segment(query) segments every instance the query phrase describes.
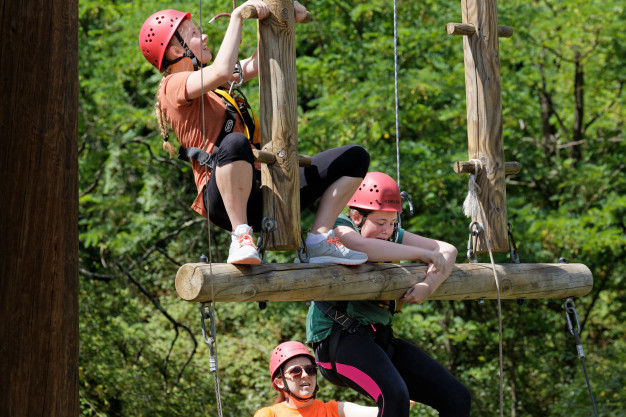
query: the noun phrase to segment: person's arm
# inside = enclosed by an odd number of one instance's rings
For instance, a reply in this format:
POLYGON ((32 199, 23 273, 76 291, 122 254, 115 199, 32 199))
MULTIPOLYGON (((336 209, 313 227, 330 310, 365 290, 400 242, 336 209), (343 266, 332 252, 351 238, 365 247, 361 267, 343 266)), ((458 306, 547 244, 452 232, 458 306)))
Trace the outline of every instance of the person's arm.
MULTIPOLYGON (((240 61, 244 77, 244 83, 258 76, 258 69, 259 71, 258 62, 258 50, 255 50, 253 54, 250 57, 240 61)), ((237 75, 230 80, 238 82, 239 79, 237 75)))
MULTIPOLYGON (((390 262, 406 260, 413 261, 419 261, 435 265, 435 269, 443 266, 445 259, 436 252, 437 247, 432 240, 416 235, 420 239, 414 243, 408 243, 404 241, 402 244, 373 238, 366 238, 349 226, 337 226, 334 230, 336 235, 344 245, 350 249, 366 253, 368 256, 368 261, 377 262, 390 262)), ((405 231, 405 240, 409 233, 405 231)))
POLYGON ((294 1, 294 11, 295 23, 301 23, 307 16, 308 12, 305 6, 304 6, 300 3, 298 1, 294 1))
POLYGON ((362 406, 354 403, 346 402, 338 402, 338 413, 340 417, 376 417, 378 414, 378 407, 374 407, 362 406))
MULTIPOLYGON (((267 4, 260 0, 250 0, 237 7, 231 14, 230 21, 223 40, 218 52, 214 59, 212 64, 205 67, 200 71, 195 71, 187 78, 186 91, 188 99, 192 100, 198 97, 204 92, 212 90, 227 83, 233 76, 233 71, 238 58, 239 48, 241 41, 241 35, 243 20, 241 13, 244 7, 251 6, 256 8, 259 19, 263 19, 268 15, 269 11, 267 4)), ((258 69, 251 70, 249 66, 250 74, 258 72, 258 69)))
POLYGON ((435 268, 433 264, 429 265, 424 281, 417 283, 407 291, 401 301, 413 304, 420 304, 428 298, 447 278, 453 270, 458 250, 452 245, 445 242, 426 238, 407 232, 406 231, 403 240, 403 244, 412 245, 416 245, 422 243, 432 248, 442 257, 444 261, 441 267, 435 268))

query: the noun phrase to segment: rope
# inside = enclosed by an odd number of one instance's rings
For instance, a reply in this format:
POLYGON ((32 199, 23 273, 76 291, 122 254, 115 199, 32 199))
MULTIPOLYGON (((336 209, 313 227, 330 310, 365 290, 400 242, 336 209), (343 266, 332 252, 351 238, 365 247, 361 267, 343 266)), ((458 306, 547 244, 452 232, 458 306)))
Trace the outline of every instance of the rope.
POLYGON ((584 358, 585 356, 580 336, 581 329, 574 301, 572 297, 570 297, 565 300, 564 305, 566 320, 568 329, 574 338, 576 345, 578 356, 580 358, 586 382, 595 417, 598 417, 598 413, 586 367, 584 358))
MULTIPOLYGON (((400 141, 399 122, 399 104, 398 81, 398 62, 397 41, 398 37, 397 32, 397 1, 394 0, 393 5, 393 16, 394 38, 394 87, 395 109, 395 124, 396 146, 396 155, 397 167, 396 171, 398 189, 401 190, 400 171, 400 146, 399 139, 400 141)), ((399 212, 398 217, 398 227, 401 227, 401 216, 399 212)), ((411 211, 412 213, 412 206, 411 211)))
POLYGON ((394 84, 395 106, 395 123, 396 145, 397 174, 397 180, 398 188, 401 189, 400 178, 400 152, 399 141, 400 137, 399 128, 399 105, 398 82, 398 69, 397 34, 397 5, 396 0, 393 1, 393 16, 394 38, 394 84))
MULTIPOLYGON (((219 371, 217 359, 217 353, 214 310, 214 283, 211 279, 211 299, 209 316, 211 320, 211 338, 206 337, 204 325, 204 304, 202 308, 202 327, 203 337, 209 348, 210 357, 209 358, 210 369, 213 375, 213 380, 216 397, 216 405, 219 417, 223 417, 219 381, 219 371)), ((205 115, 203 67, 203 48, 201 44, 199 61, 201 86, 201 111, 203 144, 202 148, 206 150, 206 128, 205 115)), ((212 268, 212 240, 210 216, 210 204, 208 204, 207 211, 207 228, 209 255, 208 260, 211 277, 213 275, 212 268)), ((201 23, 202 21, 202 0, 199 0, 199 17, 201 23)), ((208 168, 205 164, 204 169, 206 178, 208 178, 208 168)), ((204 33, 200 27, 200 36, 201 42, 204 33)), ((235 6, 235 0, 233 0, 233 6, 235 6)), ((208 180, 206 185, 208 188, 208 180)))
MULTIPOLYGON (((478 197, 480 193, 480 188, 476 182, 476 174, 470 174, 468 182, 468 194, 463 204, 463 208, 465 216, 472 218, 478 217, 480 210, 480 205, 478 197)), ((480 169, 482 170, 483 166, 482 161, 478 159, 470 159, 470 162, 474 162, 475 171, 473 172, 477 173, 480 169)))
POLYGON ((503 395, 504 385, 503 362, 503 339, 501 305, 500 284, 496 269, 491 246, 489 232, 485 227, 486 224, 484 211, 478 199, 478 195, 480 192, 480 187, 476 184, 475 180, 479 172, 479 165, 482 170, 482 162, 476 158, 469 160, 474 163, 475 169, 474 174, 470 174, 469 189, 466 199, 463 205, 465 215, 469 217, 476 217, 480 216, 482 223, 482 227, 485 232, 485 239, 489 254, 497 293, 497 313, 498 317, 499 351, 499 390, 500 412, 500 417, 504 417, 504 402, 503 395))

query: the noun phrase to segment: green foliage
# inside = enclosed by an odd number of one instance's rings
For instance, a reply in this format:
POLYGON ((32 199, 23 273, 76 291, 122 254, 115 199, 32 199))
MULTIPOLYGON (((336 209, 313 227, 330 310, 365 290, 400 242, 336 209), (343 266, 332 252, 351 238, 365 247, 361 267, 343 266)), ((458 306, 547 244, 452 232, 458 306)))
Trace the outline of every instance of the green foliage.
MULTIPOLYGON (((224 262, 228 236, 189 209, 196 192, 188 164, 166 157, 152 108, 160 76, 143 58, 137 46, 138 29, 150 13, 168 7, 200 14, 199 6, 179 1, 79 1, 80 75, 79 155, 80 159, 80 407, 84 416, 217 415, 208 348, 202 341, 199 306, 179 301, 172 282, 178 267, 207 253, 213 262, 224 262)), ((618 415, 623 405, 625 334, 624 252, 626 223, 624 122, 626 118, 623 92, 626 40, 620 25, 626 19, 623 3, 613 0, 591 3, 578 0, 524 2, 517 0, 498 3, 499 24, 514 27, 513 38, 500 40, 504 140, 507 161, 520 161, 522 173, 507 180, 507 207, 522 263, 556 262, 560 256, 589 266, 595 278, 593 293, 577 301, 587 368, 600 415, 618 415)), ((462 39, 445 35, 445 23, 462 21, 458 1, 398 1, 398 77, 400 165, 401 186, 411 195, 416 215, 403 217, 403 228, 451 242, 464 254, 468 221, 460 208, 467 191, 465 179, 452 172, 452 162, 467 159, 465 87, 462 39)), ((314 0, 306 4, 315 21, 296 27, 300 151, 308 154, 350 142, 364 145, 372 156, 372 169, 396 175, 393 4, 377 0, 358 1, 314 0)), ((574 340, 566 330, 562 306, 559 300, 528 300, 523 304, 502 302, 505 413, 513 415, 572 416, 590 415, 591 407, 574 340)), ((468 386, 472 394, 472 416, 496 415, 499 405, 498 324, 495 300, 481 305, 474 302, 429 302, 419 306, 406 306, 396 320, 395 331, 432 355, 468 386)), ((264 311, 252 303, 224 303, 217 306, 217 344, 221 399, 225 416, 251 415, 255 409, 272 402, 266 362, 275 344, 291 339, 304 340, 305 303, 270 303, 264 311)), ((203 2, 201 23, 213 52, 218 48, 227 20, 207 21, 216 13, 229 11, 231 3, 203 2)), ((322 380, 320 398, 368 402, 350 390, 339 389, 322 380)), ((253 53, 256 41, 255 24, 245 22, 241 55, 253 53)), ((251 82, 244 89, 252 103, 258 102, 258 89, 251 82)), ((410 415, 437 415, 434 411, 416 404, 410 415)), ((293 253, 270 254, 270 261, 287 262, 293 253)), ((302 215, 305 229, 312 219, 311 211, 302 215)))

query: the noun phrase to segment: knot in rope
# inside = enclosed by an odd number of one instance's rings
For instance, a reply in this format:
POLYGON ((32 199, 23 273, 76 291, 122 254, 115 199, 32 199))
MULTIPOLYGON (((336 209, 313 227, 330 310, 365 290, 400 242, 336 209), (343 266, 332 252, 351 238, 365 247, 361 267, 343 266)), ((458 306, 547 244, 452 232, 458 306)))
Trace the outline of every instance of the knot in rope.
POLYGON ((463 204, 463 209, 464 213, 467 217, 474 218, 478 217, 480 210, 480 203, 478 196, 481 191, 480 186, 476 182, 476 178, 479 172, 479 171, 483 169, 483 162, 479 159, 469 159, 473 163, 475 168, 474 173, 469 175, 468 186, 468 193, 465 200, 463 204))

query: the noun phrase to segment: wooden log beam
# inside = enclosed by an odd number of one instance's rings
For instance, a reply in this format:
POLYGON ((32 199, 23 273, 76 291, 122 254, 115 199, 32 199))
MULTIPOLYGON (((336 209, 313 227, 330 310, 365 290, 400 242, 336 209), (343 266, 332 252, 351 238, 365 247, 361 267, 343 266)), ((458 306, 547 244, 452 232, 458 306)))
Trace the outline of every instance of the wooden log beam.
MULTIPOLYGON (((469 23, 448 23, 446 26, 446 32, 450 35, 471 36, 477 32, 473 24, 469 23)), ((497 29, 498 37, 510 38, 513 34, 513 28, 509 26, 498 26, 497 29)))
POLYGON ((276 156, 276 162, 270 165, 264 163, 261 168, 263 191, 263 216, 275 220, 278 227, 269 233, 266 250, 299 250, 301 237, 300 208, 300 198, 292 198, 299 195, 297 120, 297 93, 295 47, 295 20, 292 0, 265 0, 270 10, 269 16, 258 22, 258 31, 260 118, 262 149, 276 156))
MULTIPOLYGON (((232 302, 338 300, 400 299, 408 287, 424 280, 427 265, 412 263, 368 263, 358 266, 343 266, 331 264, 265 264, 253 266, 222 264, 195 263, 183 265, 176 275, 176 289, 182 299, 193 302, 232 302)), ((499 277, 502 299, 557 299, 583 296, 591 291, 593 280, 590 270, 584 264, 511 264, 496 264, 496 269, 499 277)), ((430 298, 430 300, 469 300, 498 298, 491 264, 479 263, 457 264, 449 277, 430 298)))

